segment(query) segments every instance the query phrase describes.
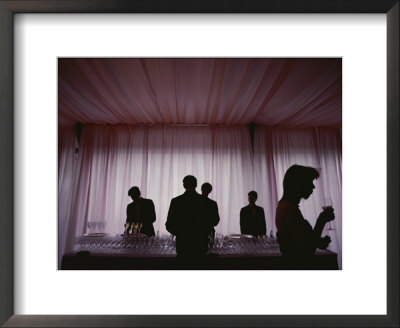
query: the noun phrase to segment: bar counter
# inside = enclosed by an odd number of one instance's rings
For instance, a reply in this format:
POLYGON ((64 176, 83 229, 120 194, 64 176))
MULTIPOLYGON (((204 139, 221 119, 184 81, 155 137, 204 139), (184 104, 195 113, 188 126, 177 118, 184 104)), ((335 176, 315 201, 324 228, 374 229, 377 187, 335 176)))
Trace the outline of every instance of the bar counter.
POLYGON ((173 238, 141 237, 136 238, 119 236, 80 236, 75 239, 76 251, 63 255, 61 267, 62 270, 288 270, 292 269, 303 270, 338 270, 337 254, 333 252, 318 250, 311 260, 307 263, 292 263, 287 261, 280 252, 275 238, 266 238, 260 239, 240 238, 236 239, 225 237, 216 238, 210 246, 208 255, 203 259, 182 260, 176 257, 175 244, 173 238))

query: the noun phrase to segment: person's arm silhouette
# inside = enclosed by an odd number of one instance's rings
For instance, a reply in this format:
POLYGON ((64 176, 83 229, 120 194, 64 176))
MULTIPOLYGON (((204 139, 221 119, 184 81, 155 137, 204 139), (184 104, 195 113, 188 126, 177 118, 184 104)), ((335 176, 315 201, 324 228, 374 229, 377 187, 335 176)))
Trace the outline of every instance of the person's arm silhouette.
POLYGON ((215 201, 213 204, 213 215, 214 213, 213 218, 212 225, 213 227, 217 225, 219 223, 220 219, 219 214, 218 205, 215 201))
POLYGON ((133 213, 131 204, 128 204, 126 210, 126 223, 133 223, 133 213))
POLYGON ((266 226, 265 213, 263 208, 261 206, 261 224, 260 235, 265 235, 267 234, 266 230, 266 226))
POLYGON ((246 234, 248 232, 247 229, 247 225, 245 212, 245 208, 242 208, 240 212, 240 226, 241 234, 246 234))
POLYGON ((145 223, 150 224, 154 223, 156 220, 156 218, 155 207, 153 202, 150 198, 148 201, 148 208, 147 215, 143 218, 145 222, 145 223))
POLYGON ((173 235, 176 235, 178 227, 177 226, 177 220, 178 216, 177 209, 175 204, 174 199, 172 199, 170 205, 167 217, 166 226, 167 231, 173 235))
POLYGON ((322 232, 324 228, 325 224, 335 219, 334 210, 331 206, 320 213, 313 231, 314 237, 314 241, 316 245, 317 248, 322 249, 326 249, 331 241, 331 238, 328 236, 321 238, 322 232))
POLYGON ((327 248, 331 241, 331 238, 328 236, 324 236, 326 237, 320 238, 318 245, 318 248, 323 250, 327 249, 327 248))

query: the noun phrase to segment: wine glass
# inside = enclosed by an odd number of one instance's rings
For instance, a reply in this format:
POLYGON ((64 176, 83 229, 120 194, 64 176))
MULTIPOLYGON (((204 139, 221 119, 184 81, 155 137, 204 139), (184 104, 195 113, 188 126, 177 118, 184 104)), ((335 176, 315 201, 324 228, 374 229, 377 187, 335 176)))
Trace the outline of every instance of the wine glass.
MULTIPOLYGON (((324 211, 328 209, 333 208, 333 203, 331 198, 324 198, 323 205, 322 203, 322 208, 324 211)), ((335 230, 335 228, 332 228, 330 224, 330 220, 328 223, 328 229, 327 229, 328 231, 335 230)))

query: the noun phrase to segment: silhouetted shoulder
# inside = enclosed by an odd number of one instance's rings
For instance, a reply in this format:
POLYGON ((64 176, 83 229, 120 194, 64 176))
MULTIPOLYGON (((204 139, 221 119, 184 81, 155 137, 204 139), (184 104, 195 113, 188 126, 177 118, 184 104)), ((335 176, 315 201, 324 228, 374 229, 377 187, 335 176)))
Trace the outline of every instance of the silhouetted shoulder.
POLYGON ((177 196, 171 199, 171 203, 174 202, 176 202, 184 198, 184 194, 177 196))
POLYGON ((299 209, 297 205, 292 203, 285 200, 278 204, 278 206, 276 212, 276 224, 278 229, 280 229, 284 228, 284 225, 293 220, 295 220, 301 217, 301 214, 299 209))
POLYGON ((284 214, 297 213, 299 210, 298 206, 288 201, 284 200, 277 206, 277 212, 284 214))
POLYGON ((148 199, 142 198, 142 200, 146 203, 150 204, 154 202, 150 199, 148 199))
POLYGON ((204 199, 208 202, 207 203, 213 206, 217 206, 217 202, 211 199, 207 198, 204 199))

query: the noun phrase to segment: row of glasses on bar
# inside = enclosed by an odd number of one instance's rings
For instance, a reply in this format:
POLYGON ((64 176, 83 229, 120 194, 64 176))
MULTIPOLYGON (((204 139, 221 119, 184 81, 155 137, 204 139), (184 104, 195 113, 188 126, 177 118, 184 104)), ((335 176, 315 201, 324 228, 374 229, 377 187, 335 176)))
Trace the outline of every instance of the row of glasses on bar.
POLYGON ((279 252, 279 247, 277 243, 275 238, 263 236, 247 238, 241 237, 224 236, 217 233, 214 239, 210 244, 210 253, 225 255, 226 254, 251 255, 265 255, 273 253, 279 252))
POLYGON ((76 237, 74 242, 75 246, 76 249, 80 251, 88 251, 94 253, 106 252, 110 248, 110 244, 112 244, 114 238, 110 237, 98 237, 86 236, 82 236, 80 237, 76 237))
POLYGON ((138 236, 135 238, 128 238, 125 236, 116 236, 103 238, 77 237, 75 240, 76 249, 89 251, 93 253, 118 254, 139 254, 143 255, 166 254, 175 254, 175 239, 173 236, 161 238, 157 236, 138 236))
MULTIPOLYGON (((75 238, 75 246, 80 250, 86 250, 94 253, 123 254, 125 253, 146 255, 169 254, 171 255, 176 254, 175 245, 175 236, 163 236, 162 238, 158 236, 136 236, 136 238, 125 238, 129 235, 121 236, 92 237, 84 236, 75 238)), ((258 255, 269 254, 279 252, 279 248, 275 238, 268 237, 236 238, 216 233, 215 238, 210 238, 209 249, 209 253, 219 254, 258 255)))
POLYGON ((152 254, 164 254, 171 255, 176 254, 175 240, 175 236, 171 235, 167 237, 162 238, 157 235, 158 236, 152 236, 148 238, 149 244, 149 249, 152 254))
POLYGON ((162 238, 158 236, 141 236, 137 238, 121 238, 125 241, 123 242, 122 247, 126 253, 132 254, 133 253, 145 255, 168 254, 175 254, 175 237, 171 236, 167 238, 165 237, 162 238))

